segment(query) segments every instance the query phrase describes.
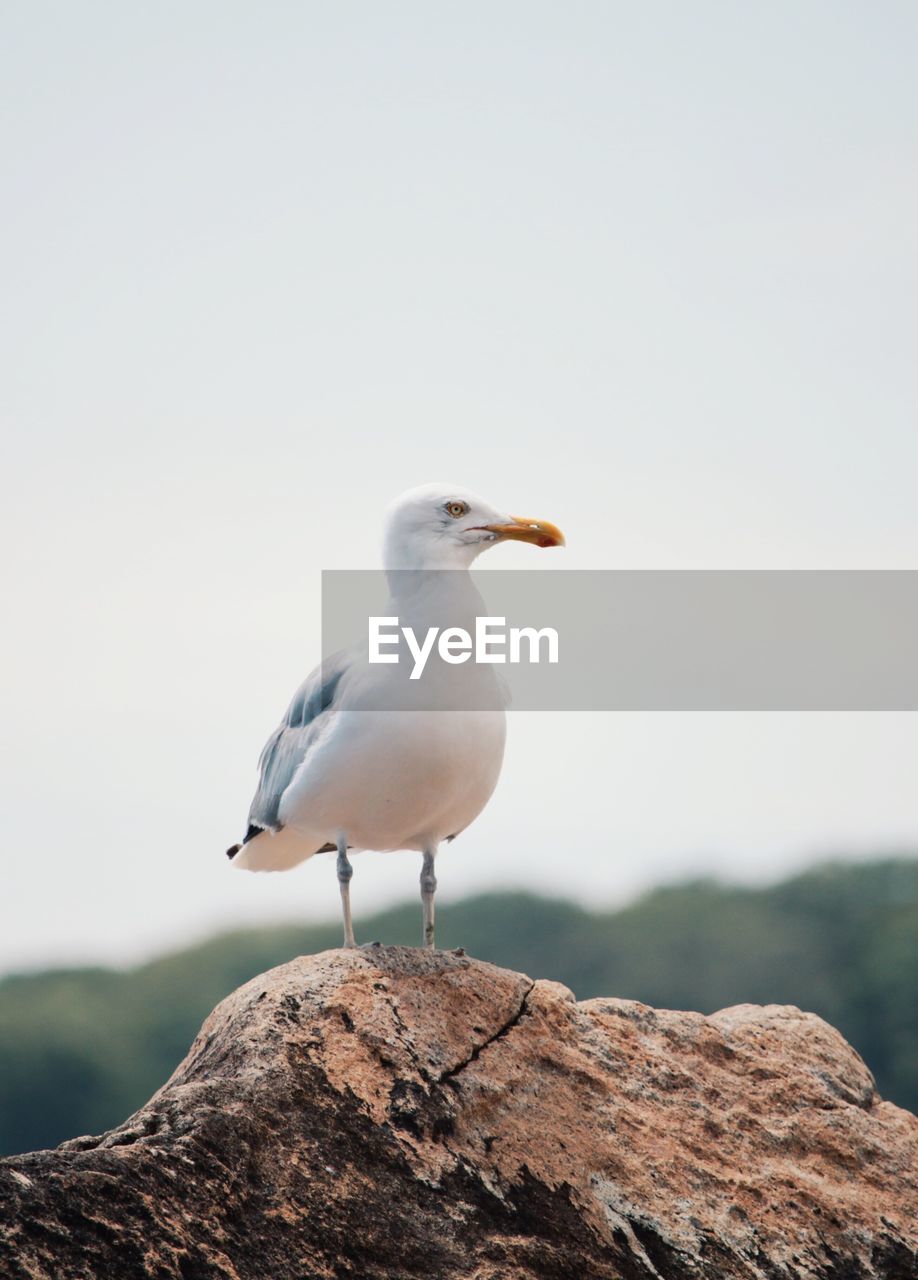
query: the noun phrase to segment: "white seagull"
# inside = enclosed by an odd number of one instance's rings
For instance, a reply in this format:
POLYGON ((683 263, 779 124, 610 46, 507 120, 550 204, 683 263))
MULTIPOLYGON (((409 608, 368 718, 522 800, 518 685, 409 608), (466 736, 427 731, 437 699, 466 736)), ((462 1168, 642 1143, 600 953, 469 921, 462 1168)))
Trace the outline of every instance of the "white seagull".
MULTIPOLYGON (((253 871, 284 871, 321 852, 337 852, 337 870, 342 900, 345 947, 356 946, 348 894, 352 871, 348 852, 410 850, 422 853, 423 944, 434 947, 435 859, 439 844, 460 834, 481 812, 496 786, 502 764, 506 728, 503 701, 495 696, 481 709, 365 710, 384 701, 398 668, 388 664, 370 667, 354 650, 325 661, 306 678, 260 755, 260 781, 251 806, 244 840, 226 851, 234 866, 253 871)), ((426 636, 429 623, 461 608, 463 617, 485 612, 468 571, 480 552, 506 539, 547 547, 565 545, 560 529, 547 522, 508 516, 474 495, 452 486, 428 485, 405 492, 391 507, 385 526, 384 561, 390 594, 389 613, 413 624, 416 636, 426 636)), ((479 666, 474 679, 497 682, 492 668, 479 666)), ((446 667, 452 679, 476 664, 446 667)))

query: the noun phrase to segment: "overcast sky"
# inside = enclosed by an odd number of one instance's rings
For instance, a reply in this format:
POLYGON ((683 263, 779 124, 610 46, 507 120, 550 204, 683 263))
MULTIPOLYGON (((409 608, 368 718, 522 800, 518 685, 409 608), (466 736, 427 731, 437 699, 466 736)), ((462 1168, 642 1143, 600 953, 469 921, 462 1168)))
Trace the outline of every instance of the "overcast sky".
MULTIPOLYGON (((915 568, 918 537, 915 334, 918 330, 918 9, 909 3, 588 2, 127 2, 19 0, 0 10, 3 503, 1 968, 88 959, 127 961, 231 923, 330 916, 339 910, 333 863, 322 857, 283 877, 233 873, 222 851, 243 832, 260 746, 318 653, 319 570, 376 566, 382 509, 405 487, 439 478, 477 490, 497 506, 555 520, 569 536, 563 567, 915 568)), ((918 844, 918 722, 911 716, 524 714, 513 717, 503 779, 486 813, 439 861, 443 898, 491 885, 521 885, 609 904, 657 881, 708 870, 761 881, 827 853, 866 854, 918 844)), ((417 856, 364 854, 351 890, 357 917, 417 890, 417 856)), ((493 567, 531 565, 531 547, 495 549, 493 567)))

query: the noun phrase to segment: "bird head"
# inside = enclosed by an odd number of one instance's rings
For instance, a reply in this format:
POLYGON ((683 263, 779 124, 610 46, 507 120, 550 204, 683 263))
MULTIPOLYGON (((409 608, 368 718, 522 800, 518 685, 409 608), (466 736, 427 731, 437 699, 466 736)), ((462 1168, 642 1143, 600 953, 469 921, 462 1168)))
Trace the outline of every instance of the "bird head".
POLYGON ((543 548, 563 546, 565 541, 560 529, 547 521, 513 516, 493 507, 478 496, 455 486, 432 484, 410 490, 402 494, 390 507, 386 522, 384 546, 384 561, 386 569, 467 568, 482 551, 503 541, 521 541, 543 548))

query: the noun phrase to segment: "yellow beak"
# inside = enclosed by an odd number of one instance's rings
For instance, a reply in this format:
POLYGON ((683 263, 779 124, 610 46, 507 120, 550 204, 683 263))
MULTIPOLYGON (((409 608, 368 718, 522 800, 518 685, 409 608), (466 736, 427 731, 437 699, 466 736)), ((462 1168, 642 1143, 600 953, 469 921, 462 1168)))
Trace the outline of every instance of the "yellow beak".
POLYGON ((547 548, 565 545, 565 539, 560 529, 550 522, 513 516, 512 523, 489 525, 483 527, 504 539, 527 542, 543 548, 547 548))

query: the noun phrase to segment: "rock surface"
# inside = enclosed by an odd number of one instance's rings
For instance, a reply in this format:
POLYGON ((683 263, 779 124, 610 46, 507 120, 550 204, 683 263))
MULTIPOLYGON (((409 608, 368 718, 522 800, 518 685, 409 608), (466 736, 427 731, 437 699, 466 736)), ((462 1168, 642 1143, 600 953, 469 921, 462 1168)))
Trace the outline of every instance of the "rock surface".
POLYGON ((126 1124, 101 1137, 76 1139, 61 1148, 0 1161, 0 1276, 36 1279, 310 1280, 325 1277, 491 1280, 677 1280, 708 1277, 916 1280, 918 1264, 918 1119, 877 1097, 869 1070, 835 1030, 794 1007, 741 1006, 707 1017, 608 998, 577 1003, 566 989, 450 953, 373 947, 300 958, 245 985, 214 1010, 173 1078, 126 1124))

